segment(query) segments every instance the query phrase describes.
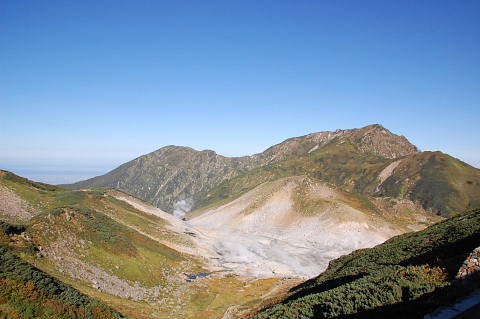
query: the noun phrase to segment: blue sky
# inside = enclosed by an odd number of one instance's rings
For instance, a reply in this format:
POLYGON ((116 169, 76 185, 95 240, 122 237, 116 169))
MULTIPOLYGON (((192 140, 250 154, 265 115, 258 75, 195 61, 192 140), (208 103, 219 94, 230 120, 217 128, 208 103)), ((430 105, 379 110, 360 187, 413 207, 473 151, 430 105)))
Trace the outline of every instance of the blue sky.
POLYGON ((213 149, 223 155, 234 156, 256 153, 287 138, 317 131, 359 127, 379 122, 395 133, 404 135, 423 150, 442 150, 480 168, 480 34, 479 1, 118 1, 4 1, 0 3, 0 166, 46 182, 66 182, 102 173, 138 156, 170 144, 185 145, 200 149, 213 149))

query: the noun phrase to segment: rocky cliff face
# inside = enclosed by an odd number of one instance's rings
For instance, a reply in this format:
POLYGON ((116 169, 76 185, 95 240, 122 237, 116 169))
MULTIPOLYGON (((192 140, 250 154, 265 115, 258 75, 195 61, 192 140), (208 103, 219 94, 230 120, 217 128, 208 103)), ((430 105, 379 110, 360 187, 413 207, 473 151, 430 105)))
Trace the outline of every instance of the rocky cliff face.
POLYGON ((368 154, 390 159, 416 153, 418 149, 402 136, 395 135, 380 125, 376 124, 357 129, 345 130, 339 130, 332 132, 319 132, 300 137, 292 138, 274 146, 261 153, 250 156, 229 158, 222 156, 210 150, 199 151, 186 147, 168 146, 124 164, 107 174, 84 181, 64 186, 72 188, 112 187, 122 190, 147 201, 167 211, 172 212, 176 210, 188 210, 192 207, 212 189, 224 182, 253 169, 281 161, 291 157, 305 155, 323 147, 338 138, 346 138, 362 153, 368 154))
POLYGON ((198 151, 188 147, 168 146, 133 160, 104 175, 71 185, 72 188, 112 187, 125 191, 170 212, 174 212, 175 209, 188 211, 195 201, 213 187, 229 179, 254 166, 255 161, 247 157, 241 158, 230 158, 219 155, 210 150, 198 151))
POLYGON ((475 276, 477 280, 478 279, 480 271, 480 247, 476 247, 465 260, 461 267, 460 268, 455 278, 456 279, 463 280, 472 279, 471 277, 475 276))

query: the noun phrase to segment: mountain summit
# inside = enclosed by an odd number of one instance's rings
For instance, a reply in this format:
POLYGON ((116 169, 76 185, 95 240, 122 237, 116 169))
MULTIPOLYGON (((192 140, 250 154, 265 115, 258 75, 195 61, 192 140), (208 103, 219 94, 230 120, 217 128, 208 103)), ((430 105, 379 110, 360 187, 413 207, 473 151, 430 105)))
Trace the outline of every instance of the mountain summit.
POLYGON ((289 139, 268 149, 264 152, 256 155, 271 157, 275 159, 283 156, 283 158, 293 155, 303 155, 306 153, 310 153, 326 145, 336 139, 346 138, 350 140, 361 153, 376 155, 385 158, 392 159, 420 152, 418 148, 412 144, 403 136, 399 136, 390 132, 390 131, 379 124, 374 124, 362 128, 356 129, 330 131, 314 133, 299 137, 289 139))

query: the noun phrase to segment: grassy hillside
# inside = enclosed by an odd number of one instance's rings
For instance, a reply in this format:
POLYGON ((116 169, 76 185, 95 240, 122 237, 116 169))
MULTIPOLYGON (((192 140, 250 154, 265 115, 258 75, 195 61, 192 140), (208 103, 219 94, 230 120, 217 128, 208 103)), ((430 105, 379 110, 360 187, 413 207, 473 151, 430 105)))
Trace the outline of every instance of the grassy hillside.
POLYGON ((407 197, 420 202, 425 207, 429 208, 440 215, 448 217, 457 212, 480 207, 480 170, 473 167, 455 158, 440 152, 424 152, 412 155, 402 160, 392 175, 383 184, 377 196, 407 197))
MULTIPOLYGON (((23 225, 18 227, 5 223, 0 225, 6 235, 0 237, 0 243, 9 248, 17 262, 27 262, 38 270, 94 299, 99 300, 127 316, 137 318, 178 318, 221 317, 228 308, 234 306, 236 312, 247 312, 266 300, 262 296, 268 294, 274 297, 278 295, 277 291, 269 292, 279 284, 286 286, 278 278, 260 279, 235 277, 222 273, 212 273, 209 277, 187 282, 187 275, 207 271, 205 260, 200 256, 183 253, 178 248, 185 247, 194 250, 190 235, 172 228, 169 220, 141 210, 112 196, 120 192, 101 189, 84 191, 68 190, 58 187, 30 181, 5 171, 0 171, 0 187, 6 196, 4 206, 10 211, 0 211, 0 220, 7 221, 18 219, 23 225), (27 206, 29 214, 18 214, 27 206)), ((8 304, 19 300, 12 291, 21 290, 20 283, 6 280, 4 290, 12 292, 12 300, 0 297, 0 307, 10 317, 28 317, 25 313, 18 313, 8 304)), ((52 304, 59 296, 55 294, 42 298, 52 304)), ((57 317, 46 309, 45 317, 57 317)), ((41 306, 35 316, 44 316, 41 306)), ((86 317, 101 318, 100 314, 86 317)))
POLYGON ((358 148, 349 138, 337 138, 324 147, 309 154, 289 159, 263 167, 257 168, 223 183, 214 188, 202 201, 198 202, 196 209, 200 210, 221 205, 234 199, 264 182, 270 181, 289 176, 306 175, 314 179, 331 183, 349 192, 377 197, 391 197, 399 199, 407 199, 420 203, 424 209, 445 217, 451 216, 455 212, 480 207, 480 170, 475 168, 441 152, 424 152, 410 155, 400 159, 388 159, 362 152, 358 148), (381 172, 390 165, 398 161, 398 165, 388 177, 382 182, 380 178, 381 172))
MULTIPOLYGON (((165 228, 167 222, 155 216, 144 213, 106 194, 106 190, 72 191, 49 185, 33 182, 8 172, 1 172, 0 185, 9 191, 7 200, 12 202, 11 209, 21 200, 23 205, 27 205, 35 213, 33 217, 22 222, 28 226, 18 241, 32 248, 27 250, 20 247, 12 247, 14 252, 22 258, 63 281, 68 282, 78 289, 110 304, 112 300, 128 300, 114 304, 117 309, 125 310, 120 306, 130 299, 136 303, 163 299, 162 303, 174 303, 180 297, 173 295, 175 286, 181 285, 181 279, 175 280, 182 272, 193 272, 202 270, 200 262, 162 244, 162 240, 176 243, 180 241, 188 244, 187 240, 182 240, 187 235, 177 234, 165 228)), ((158 307, 160 312, 171 312, 170 305, 158 307)), ((9 220, 4 212, 0 212, 0 219, 9 220)))
POLYGON ((293 289, 289 297, 279 304, 273 306, 256 315, 256 319, 265 318, 421 318, 439 306, 451 303, 458 297, 468 293, 467 289, 456 284, 454 278, 463 261, 480 242, 480 209, 466 212, 432 226, 420 232, 410 233, 395 237, 382 244, 370 249, 359 250, 332 261, 326 271, 319 276, 293 289))
POLYGON ((8 247, 11 241, 10 236, 25 232, 26 226, 17 226, 6 223, 0 221, 0 318, 122 318, 121 314, 100 302, 85 295, 70 286, 63 283, 21 259, 8 247))

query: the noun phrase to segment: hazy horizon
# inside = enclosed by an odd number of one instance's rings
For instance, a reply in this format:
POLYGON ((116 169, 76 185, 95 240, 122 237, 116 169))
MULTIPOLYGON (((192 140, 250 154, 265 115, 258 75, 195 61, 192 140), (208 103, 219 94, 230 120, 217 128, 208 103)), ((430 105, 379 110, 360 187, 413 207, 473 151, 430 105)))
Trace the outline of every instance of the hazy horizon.
POLYGON ((477 16, 480 9, 480 1, 424 1, 420 2, 350 1, 319 2, 305 1, 186 1, 182 2, 144 1, 6 1, 0 2, 0 104, 2 119, 0 127, 0 168, 10 170, 41 181, 66 183, 104 173, 127 161, 167 145, 181 145, 199 149, 212 149, 225 156, 238 156, 257 153, 288 138, 319 131, 355 128, 379 122, 395 134, 403 135, 422 150, 439 150, 480 168, 480 77, 480 21, 477 16))
MULTIPOLYGON (((122 164, 141 156, 159 149, 156 148, 149 151, 127 158, 125 154, 114 161, 109 162, 101 161, 86 162, 83 166, 81 162, 71 164, 66 161, 60 161, 55 165, 50 162, 43 162, 35 164, 28 164, 28 162, 24 162, 19 165, 14 163, 8 163, 0 167, 0 169, 11 171, 21 176, 37 181, 56 185, 72 183, 76 182, 104 174, 116 168, 122 164)), ((285 141, 281 140, 271 145, 266 146, 260 150, 245 154, 225 154, 213 149, 219 154, 225 156, 233 156, 233 157, 250 155, 261 152, 273 145, 285 141)), ((480 168, 480 161, 470 161, 459 158, 461 160, 477 168, 480 168)), ((441 151, 443 150, 425 149, 420 148, 421 151, 441 151)), ((212 148, 199 148, 191 147, 199 151, 212 148)), ((189 145, 178 145, 190 147, 189 145)), ((453 156, 453 154, 448 154, 453 156)))

